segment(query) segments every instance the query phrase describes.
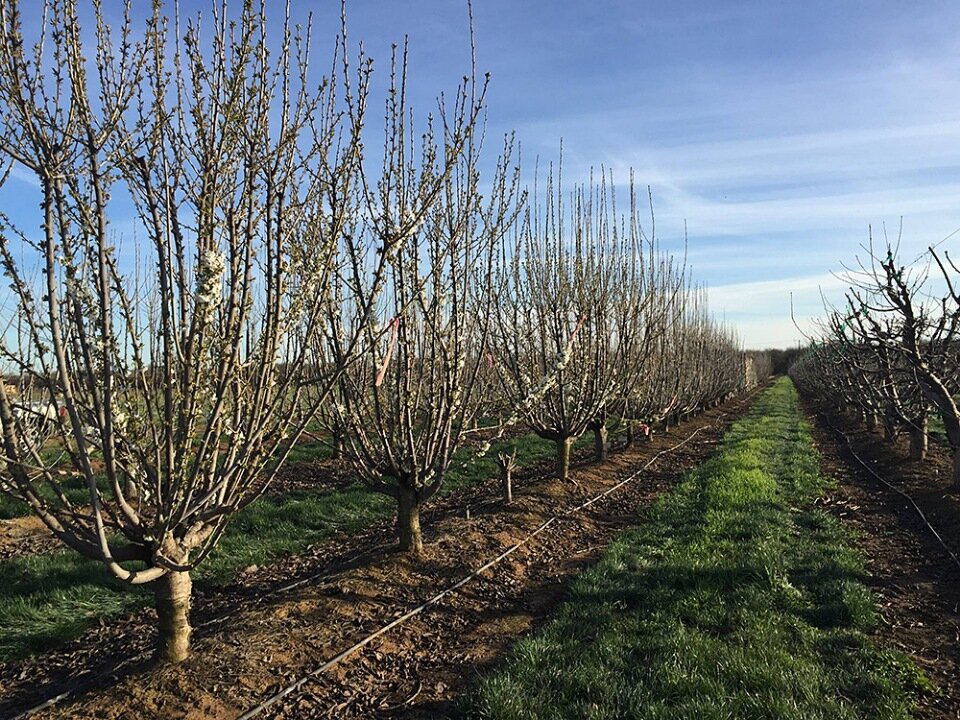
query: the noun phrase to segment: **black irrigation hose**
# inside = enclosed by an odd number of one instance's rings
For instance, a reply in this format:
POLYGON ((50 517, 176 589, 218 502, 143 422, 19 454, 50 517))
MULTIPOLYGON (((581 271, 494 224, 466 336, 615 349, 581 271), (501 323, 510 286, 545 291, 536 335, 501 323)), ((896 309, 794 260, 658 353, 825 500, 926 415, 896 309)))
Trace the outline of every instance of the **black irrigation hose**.
MULTIPOLYGON (((322 664, 272 695, 255 707, 242 714, 237 720, 250 720, 302 688, 324 672, 365 647, 382 635, 428 609, 516 551, 559 520, 573 515, 604 498, 638 477, 661 457, 677 450, 710 425, 704 425, 695 430, 683 440, 675 445, 659 452, 640 468, 612 487, 588 500, 553 516, 545 521, 525 537, 491 560, 421 604, 350 646, 322 664)), ((741 405, 755 396, 759 389, 741 400, 741 405)))
POLYGON ((879 474, 853 450, 852 443, 848 435, 834 425, 825 413, 820 412, 820 416, 824 419, 827 425, 838 435, 843 438, 847 450, 853 458, 877 480, 886 487, 904 498, 915 511, 926 527, 945 551, 960 571, 960 558, 946 543, 940 534, 914 500, 908 493, 892 484, 879 474))
MULTIPOLYGON (((70 689, 51 697, 11 718, 11 720, 24 720, 37 713, 96 686, 105 678, 117 674, 126 668, 148 658, 152 654, 153 650, 146 650, 142 652, 124 659, 118 664, 91 677, 70 689)), ((344 571, 331 573, 322 571, 282 586, 253 599, 251 602, 256 605, 301 586, 322 579, 328 579, 336 577, 344 571)), ((232 610, 193 625, 193 631, 216 625, 234 617, 232 610)), ((379 543, 354 554, 345 559, 344 564, 348 565, 352 562, 378 549, 387 547, 390 543, 379 543)))
POLYGON ((327 670, 366 646, 382 635, 431 607, 510 555, 540 534, 559 520, 584 509, 634 479, 663 455, 671 452, 685 444, 707 426, 703 426, 695 430, 692 434, 676 445, 658 453, 640 469, 603 493, 579 505, 551 517, 522 539, 457 582, 438 593, 426 601, 345 649, 332 658, 268 698, 259 705, 241 715, 237 720, 249 720, 298 690, 327 670))
MULTIPOLYGON (((351 648, 341 653, 294 684, 259 706, 241 716, 238 720, 253 717, 306 684, 312 678, 367 644, 377 637, 412 617, 456 590, 477 575, 506 557, 558 519, 579 511, 611 493, 634 478, 663 455, 672 452, 685 444, 708 425, 699 428, 678 444, 659 453, 640 469, 623 481, 578 507, 570 509, 552 518, 526 538, 455 585, 436 595, 418 608, 399 618, 351 648)), ((37 713, 96 686, 105 678, 149 657, 153 651, 147 650, 124 660, 119 664, 94 676, 72 688, 49 698, 15 716, 10 720, 24 720, 37 713)), ((325 578, 335 577, 336 573, 319 572, 288 584, 255 599, 256 604, 301 586, 325 578)), ((222 622, 233 616, 229 612, 197 624, 194 629, 202 629, 222 622)), ((750 400, 764 388, 764 384, 745 395, 740 402, 741 406, 750 400)), ((350 557, 351 561, 369 553, 375 546, 364 550, 350 557)))

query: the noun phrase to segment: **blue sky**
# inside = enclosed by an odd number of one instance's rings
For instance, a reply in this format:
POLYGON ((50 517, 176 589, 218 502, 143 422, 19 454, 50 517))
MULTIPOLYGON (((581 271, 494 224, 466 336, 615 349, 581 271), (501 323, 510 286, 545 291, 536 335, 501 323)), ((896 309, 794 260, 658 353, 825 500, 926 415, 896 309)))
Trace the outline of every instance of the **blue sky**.
MULTIPOLYGON (((478 70, 491 72, 488 133, 493 137, 516 129, 526 165, 556 159, 562 137, 566 179, 584 178, 590 166, 605 165, 624 186, 632 166, 640 186, 652 185, 659 237, 671 247, 681 247, 685 220, 689 231, 689 255, 697 278, 709 284, 713 311, 738 327, 747 347, 786 346, 800 338, 789 317, 790 292, 801 319, 821 312, 820 290, 834 298, 841 285, 830 273, 853 261, 873 224, 876 236, 884 223, 894 235, 902 216, 904 225, 903 254, 912 256, 960 228, 960 4, 953 2, 693 2, 474 0, 478 70)), ((452 91, 469 63, 466 5, 458 0, 349 0, 351 41, 363 40, 384 78, 391 43, 409 36, 414 105, 426 113, 439 90, 452 91)), ((318 53, 329 47, 338 28, 339 1, 294 0, 292 15, 301 20, 313 11, 318 53)), ((210 7, 206 1, 180 0, 185 9, 210 7)), ((268 11, 279 20, 283 5, 269 0, 268 11)), ((960 245, 960 233, 945 245, 960 245)))

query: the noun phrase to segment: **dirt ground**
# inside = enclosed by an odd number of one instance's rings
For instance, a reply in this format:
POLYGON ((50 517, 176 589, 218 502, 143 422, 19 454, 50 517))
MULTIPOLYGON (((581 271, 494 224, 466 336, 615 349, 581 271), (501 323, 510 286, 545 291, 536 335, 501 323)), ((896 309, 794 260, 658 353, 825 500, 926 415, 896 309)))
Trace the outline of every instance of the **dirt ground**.
MULTIPOLYGON (((197 598, 194 609, 196 652, 183 671, 150 667, 148 653, 153 643, 152 610, 98 626, 63 649, 18 663, 0 665, 0 718, 9 716, 69 689, 74 695, 34 716, 53 718, 234 718, 309 672, 359 639, 416 606, 518 541, 549 517, 612 486, 699 428, 697 435, 685 445, 659 459, 637 479, 576 516, 560 520, 493 569, 325 673, 320 673, 260 716, 267 718, 432 718, 456 714, 456 699, 520 637, 543 622, 563 595, 567 582, 594 560, 619 532, 636 523, 653 500, 709 455, 727 427, 749 404, 741 400, 707 413, 646 444, 613 454, 607 463, 595 466, 582 451, 571 484, 550 481, 547 468, 531 468, 518 473, 514 504, 503 506, 494 481, 446 497, 424 513, 426 556, 417 562, 392 552, 393 524, 384 521, 353 537, 337 537, 302 554, 244 573, 230 586, 197 598)), ((848 436, 856 453, 913 498, 950 545, 960 530, 960 501, 946 486, 950 458, 937 446, 923 464, 908 460, 905 445, 890 446, 877 435, 821 415, 807 405, 824 472, 837 479, 837 486, 821 502, 856 531, 856 542, 867 559, 867 582, 878 596, 882 621, 874 640, 911 656, 940 691, 923 699, 921 718, 960 718, 960 571, 906 501, 880 484, 856 463, 832 422, 848 436)), ((283 480, 295 488, 298 477, 283 480)))
POLYGON ((0 561, 7 560, 20 556, 41 554, 63 547, 47 529, 39 518, 33 515, 24 517, 8 519, 0 519, 0 561))
POLYGON ((243 574, 233 585, 195 599, 195 653, 183 670, 151 668, 146 654, 154 643, 152 610, 100 625, 59 651, 0 667, 0 717, 16 713, 68 689, 75 695, 35 715, 48 718, 234 718, 361 638, 429 598, 517 542, 546 519, 605 490, 643 466, 650 458, 700 430, 688 443, 657 460, 641 477, 574 517, 560 520, 490 571, 311 682, 261 716, 279 718, 386 718, 441 717, 453 711, 456 698, 520 636, 544 620, 561 596, 568 581, 596 558, 619 532, 638 521, 638 513, 710 453, 731 422, 750 405, 744 398, 703 414, 640 446, 614 453, 606 463, 595 466, 582 451, 567 485, 549 479, 544 467, 519 472, 512 505, 502 505, 495 480, 441 499, 424 514, 426 555, 417 562, 393 552, 393 523, 383 522, 356 536, 334 538, 299 555, 243 574))
POLYGON ((919 716, 925 719, 960 718, 960 570, 906 499, 881 484, 852 457, 850 448, 887 481, 909 494, 955 553, 960 547, 960 503, 955 492, 948 487, 950 461, 944 448, 931 444, 931 456, 925 461, 910 461, 906 440, 892 445, 854 423, 820 414, 812 404, 805 405, 814 427, 814 438, 823 458, 823 472, 837 479, 837 489, 824 499, 824 506, 856 530, 856 542, 867 561, 867 583, 878 597, 881 624, 874 636, 876 642, 909 655, 939 690, 937 695, 922 698, 919 716), (850 438, 850 446, 833 428, 850 438))

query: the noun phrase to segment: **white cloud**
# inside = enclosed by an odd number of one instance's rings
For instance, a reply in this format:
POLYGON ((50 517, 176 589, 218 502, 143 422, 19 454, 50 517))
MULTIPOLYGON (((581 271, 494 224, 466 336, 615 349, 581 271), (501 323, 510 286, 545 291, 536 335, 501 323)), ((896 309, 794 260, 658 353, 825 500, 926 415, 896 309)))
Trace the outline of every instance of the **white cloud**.
POLYGON ((838 302, 847 284, 832 274, 824 274, 792 277, 781 280, 733 283, 708 288, 709 306, 715 317, 726 320, 736 328, 746 348, 788 347, 804 340, 804 335, 812 332, 813 322, 824 313, 823 301, 838 302))

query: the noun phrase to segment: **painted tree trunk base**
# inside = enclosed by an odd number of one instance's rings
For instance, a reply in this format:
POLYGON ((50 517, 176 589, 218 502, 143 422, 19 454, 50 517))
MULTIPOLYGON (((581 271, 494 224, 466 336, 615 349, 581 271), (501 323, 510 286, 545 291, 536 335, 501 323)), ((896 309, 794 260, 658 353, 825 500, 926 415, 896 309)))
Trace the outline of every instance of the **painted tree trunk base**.
POLYGON ((512 470, 508 467, 501 467, 501 477, 502 497, 504 504, 509 504, 513 501, 512 490, 512 470))
POLYGON ((594 452, 595 460, 599 462, 606 460, 609 448, 608 435, 608 430, 604 425, 594 429, 594 452))
POLYGON ((399 550, 414 555, 421 555, 423 551, 423 545, 419 514, 419 502, 415 491, 402 489, 398 498, 398 520, 399 550))
POLYGON ((182 662, 188 658, 190 653, 190 641, 192 630, 189 620, 189 615, 192 592, 192 581, 188 572, 169 572, 154 582, 155 601, 158 618, 158 638, 155 656, 157 662, 174 664, 182 662))

